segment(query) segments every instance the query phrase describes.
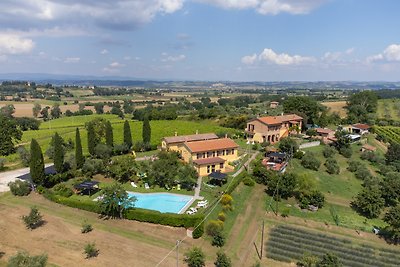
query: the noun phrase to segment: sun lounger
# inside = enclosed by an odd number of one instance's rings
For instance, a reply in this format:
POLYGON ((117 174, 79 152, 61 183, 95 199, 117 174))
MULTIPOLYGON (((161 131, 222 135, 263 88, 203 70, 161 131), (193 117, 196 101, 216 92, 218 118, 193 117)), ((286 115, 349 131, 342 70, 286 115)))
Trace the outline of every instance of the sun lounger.
POLYGON ((177 186, 177 190, 180 191, 181 189, 181 185, 179 183, 177 186))
POLYGON ((137 184, 136 186, 135 182, 131 182, 131 186, 135 188, 137 188, 137 184))
POLYGON ((149 183, 145 183, 145 189, 150 189, 149 185, 147 184, 149 183))

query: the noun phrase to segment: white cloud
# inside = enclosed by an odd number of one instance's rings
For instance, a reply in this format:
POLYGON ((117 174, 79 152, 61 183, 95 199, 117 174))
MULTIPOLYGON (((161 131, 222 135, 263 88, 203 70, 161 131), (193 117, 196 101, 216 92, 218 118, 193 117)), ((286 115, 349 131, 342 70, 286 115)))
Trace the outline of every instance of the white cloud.
POLYGON ((378 61, 384 61, 391 62, 400 61, 400 44, 391 44, 381 53, 367 57, 366 62, 369 63, 375 62, 378 61))
POLYGON ((186 56, 182 54, 175 56, 168 55, 168 54, 164 52, 165 53, 162 53, 163 58, 160 60, 163 62, 176 62, 181 61, 186 59, 186 56))
POLYGON ((197 1, 214 5, 227 9, 255 9, 259 13, 265 15, 269 14, 276 15, 280 13, 301 14, 306 14, 321 5, 323 3, 328 1, 326 0, 197 0, 197 1))
POLYGON ((348 55, 352 54, 355 50, 355 48, 353 47, 348 49, 344 52, 348 55))
POLYGON ((103 55, 104 55, 109 53, 110 52, 106 49, 104 49, 99 53, 103 55))
POLYGON ((64 63, 78 63, 80 62, 80 58, 78 57, 69 57, 64 59, 64 63))
POLYGON ((125 66, 125 65, 118 62, 113 62, 108 65, 112 68, 119 68, 125 66))
POLYGON ((0 55, 11 55, 29 53, 33 49, 35 44, 34 43, 31 39, 23 38, 18 36, 5 34, 0 34, 0 55))
POLYGON ((254 63, 257 59, 257 55, 254 53, 253 55, 241 57, 243 58, 241 59, 242 63, 249 65, 254 63))
POLYGON ((303 64, 310 63, 315 61, 315 58, 311 57, 306 57, 298 55, 291 55, 284 53, 278 54, 271 49, 269 48, 265 48, 258 56, 255 54, 248 56, 246 56, 242 57, 242 63, 250 65, 253 64, 258 61, 259 62, 265 62, 272 63, 278 65, 298 65, 303 64))

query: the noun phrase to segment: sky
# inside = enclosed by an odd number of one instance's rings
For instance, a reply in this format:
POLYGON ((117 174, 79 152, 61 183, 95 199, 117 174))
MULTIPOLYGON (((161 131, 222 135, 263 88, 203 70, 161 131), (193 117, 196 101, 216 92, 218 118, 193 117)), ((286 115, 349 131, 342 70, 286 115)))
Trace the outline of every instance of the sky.
POLYGON ((395 0, 156 0, 0 0, 0 73, 43 73, 73 75, 116 76, 147 79, 225 81, 400 81, 400 1, 395 0))

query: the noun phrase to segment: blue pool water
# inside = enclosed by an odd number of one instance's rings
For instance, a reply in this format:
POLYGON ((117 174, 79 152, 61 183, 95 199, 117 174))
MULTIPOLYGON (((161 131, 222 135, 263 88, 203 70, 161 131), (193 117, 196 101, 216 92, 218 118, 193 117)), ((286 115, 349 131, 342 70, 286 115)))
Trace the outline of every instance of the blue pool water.
POLYGON ((180 195, 171 194, 167 193, 144 193, 128 192, 128 194, 131 198, 133 196, 137 198, 137 200, 135 203, 135 207, 140 208, 159 211, 163 213, 179 213, 184 207, 192 198, 192 196, 180 195))

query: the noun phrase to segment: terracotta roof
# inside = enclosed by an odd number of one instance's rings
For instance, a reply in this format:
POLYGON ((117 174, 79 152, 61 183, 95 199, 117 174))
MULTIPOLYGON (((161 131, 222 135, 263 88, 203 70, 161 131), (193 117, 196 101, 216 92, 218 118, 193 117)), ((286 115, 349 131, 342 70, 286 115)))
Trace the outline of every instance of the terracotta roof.
POLYGON ((224 163, 225 161, 225 160, 219 157, 213 157, 209 158, 205 158, 201 159, 193 160, 193 163, 197 165, 203 165, 217 163, 215 164, 220 163, 224 163))
POLYGON ((270 116, 255 118, 265 124, 270 125, 283 124, 281 123, 292 121, 299 121, 303 119, 303 118, 295 114, 287 114, 289 115, 274 116, 270 116))
POLYGON ((180 136, 164 137, 163 140, 167 143, 169 144, 174 143, 178 143, 189 142, 206 140, 213 139, 217 139, 218 137, 216 134, 212 133, 207 133, 203 134, 185 135, 180 136))
POLYGON ((270 104, 279 104, 279 102, 275 101, 271 101, 270 104))
POLYGON ((370 129, 370 126, 366 124, 356 123, 358 124, 351 125, 355 128, 362 129, 362 130, 366 130, 370 129))
POLYGON ((227 149, 237 148, 238 146, 232 139, 228 138, 219 138, 221 139, 216 139, 200 141, 190 142, 185 143, 185 146, 193 153, 201 152, 212 151, 227 149))
POLYGON ((315 131, 316 129, 317 133, 325 134, 329 134, 334 132, 333 130, 326 128, 316 128, 315 131))
POLYGON ((375 151, 376 149, 377 148, 368 144, 364 144, 362 147, 363 149, 371 151, 375 151))

